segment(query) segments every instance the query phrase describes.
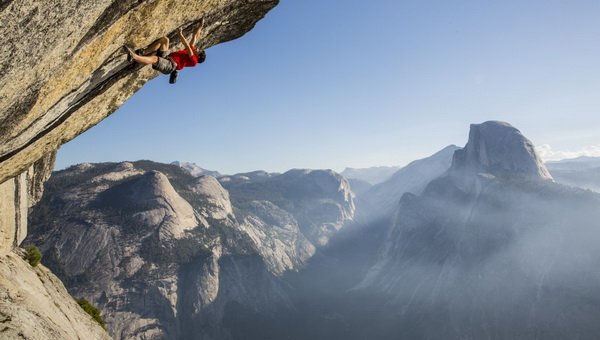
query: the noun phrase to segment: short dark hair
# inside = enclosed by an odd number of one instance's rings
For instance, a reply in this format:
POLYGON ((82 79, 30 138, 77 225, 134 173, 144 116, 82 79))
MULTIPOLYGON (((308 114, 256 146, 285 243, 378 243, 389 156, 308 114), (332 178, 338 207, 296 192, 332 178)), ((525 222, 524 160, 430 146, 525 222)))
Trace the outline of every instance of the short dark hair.
POLYGON ((200 50, 197 56, 198 58, 198 63, 202 63, 204 62, 206 58, 206 54, 204 50, 200 50))

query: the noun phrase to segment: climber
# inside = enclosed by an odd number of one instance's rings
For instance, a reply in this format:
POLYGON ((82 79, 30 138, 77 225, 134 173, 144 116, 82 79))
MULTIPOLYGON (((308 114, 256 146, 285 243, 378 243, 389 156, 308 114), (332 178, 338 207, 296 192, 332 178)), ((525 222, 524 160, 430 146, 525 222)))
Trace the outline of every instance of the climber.
POLYGON ((181 28, 179 29, 178 34, 181 41, 184 45, 185 49, 171 53, 166 55, 169 48, 169 38, 164 36, 155 41, 146 48, 133 51, 129 46, 124 46, 129 54, 130 58, 139 63, 145 65, 152 65, 152 68, 164 74, 171 74, 169 83, 175 83, 178 71, 186 67, 193 67, 200 63, 204 63, 206 56, 205 51, 200 49, 195 46, 204 26, 204 19, 201 19, 192 36, 191 42, 186 39, 181 28))

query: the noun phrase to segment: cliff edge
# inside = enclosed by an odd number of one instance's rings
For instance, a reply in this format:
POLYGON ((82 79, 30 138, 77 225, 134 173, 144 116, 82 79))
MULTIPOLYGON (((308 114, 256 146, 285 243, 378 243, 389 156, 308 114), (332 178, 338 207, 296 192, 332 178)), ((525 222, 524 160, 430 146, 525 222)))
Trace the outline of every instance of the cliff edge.
POLYGON ((0 33, 6 41, 0 46, 0 126, 0 219, 0 251, 6 251, 19 244, 26 233, 22 222, 28 207, 35 203, 34 197, 25 197, 24 192, 39 190, 53 165, 53 155, 59 147, 98 123, 116 110, 149 80, 159 74, 148 67, 143 68, 128 61, 121 47, 125 44, 138 48, 146 46, 159 37, 165 35, 175 38, 177 29, 182 27, 187 35, 201 18, 205 18, 205 28, 199 44, 204 48, 239 37, 248 32, 279 0, 235 0, 209 1, 157 0, 153 1, 135 0, 101 0, 90 2, 67 0, 40 1, 28 0, 19 1, 10 0, 0 2, 0 33), (45 169, 41 176, 36 176, 33 167, 36 162, 38 168, 45 169))

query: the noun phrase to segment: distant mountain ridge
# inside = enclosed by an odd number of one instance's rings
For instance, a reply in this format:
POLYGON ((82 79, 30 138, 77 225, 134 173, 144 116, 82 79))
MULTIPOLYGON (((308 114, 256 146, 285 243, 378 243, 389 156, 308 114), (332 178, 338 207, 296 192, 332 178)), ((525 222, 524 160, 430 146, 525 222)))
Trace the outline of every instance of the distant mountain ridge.
POLYGON ((349 167, 343 170, 340 174, 345 177, 349 179, 355 179, 363 181, 373 185, 380 183, 388 179, 397 171, 402 167, 396 166, 375 166, 377 167, 361 168, 353 168, 349 167))
POLYGON ((342 228, 344 223, 353 219, 355 210, 354 195, 348 182, 344 177, 331 170, 292 169, 282 174, 271 174, 261 171, 218 178, 221 183, 231 194, 234 202, 241 206, 258 199, 269 200, 291 212, 296 212, 305 217, 299 219, 300 226, 304 234, 314 245, 321 246, 327 245, 331 237, 342 228), (331 223, 315 223, 315 221, 331 221, 331 223))
POLYGON ((545 163, 548 168, 556 170, 580 170, 600 167, 600 157, 581 156, 576 158, 566 159, 561 160, 557 161, 549 161, 545 163))
POLYGON ((192 176, 197 177, 204 175, 206 175, 214 177, 219 177, 223 175, 218 172, 219 171, 208 170, 201 167, 194 163, 188 162, 173 161, 171 164, 178 166, 185 170, 189 172, 192 176))
POLYGON ((422 159, 413 161, 406 166, 395 172, 388 180, 373 186, 360 195, 358 199, 357 204, 362 207, 362 215, 378 216, 388 214, 395 210, 401 197, 405 192, 420 193, 430 181, 441 175, 449 169, 451 165, 454 152, 460 148, 454 145, 450 145, 430 156, 422 159))
POLYGON ((557 161, 546 162, 547 167, 555 180, 559 183, 591 190, 596 192, 600 192, 600 157, 592 157, 582 156, 577 158, 557 161))

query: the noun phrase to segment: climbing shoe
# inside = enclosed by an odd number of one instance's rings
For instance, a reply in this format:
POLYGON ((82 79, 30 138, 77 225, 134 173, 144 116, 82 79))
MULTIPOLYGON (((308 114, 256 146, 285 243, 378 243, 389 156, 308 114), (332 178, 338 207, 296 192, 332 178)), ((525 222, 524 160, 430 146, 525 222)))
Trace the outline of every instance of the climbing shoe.
POLYGON ((178 75, 178 71, 174 71, 170 73, 169 83, 171 84, 175 84, 177 80, 178 75))

